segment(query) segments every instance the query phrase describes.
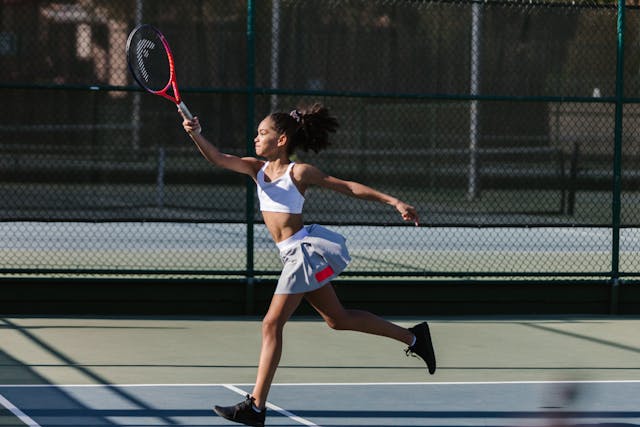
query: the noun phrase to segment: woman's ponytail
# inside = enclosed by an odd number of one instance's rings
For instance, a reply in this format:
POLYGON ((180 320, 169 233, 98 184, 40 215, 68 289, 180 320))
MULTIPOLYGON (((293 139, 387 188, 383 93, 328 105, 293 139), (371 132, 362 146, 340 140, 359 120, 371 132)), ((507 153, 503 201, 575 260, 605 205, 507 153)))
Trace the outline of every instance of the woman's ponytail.
POLYGON ((305 152, 311 150, 317 153, 330 146, 329 133, 335 133, 339 125, 336 119, 330 115, 328 108, 319 103, 316 103, 310 106, 300 106, 289 113, 273 113, 271 116, 275 124, 276 130, 287 135, 289 139, 289 143, 287 149, 289 155, 293 154, 297 149, 301 149, 305 152))

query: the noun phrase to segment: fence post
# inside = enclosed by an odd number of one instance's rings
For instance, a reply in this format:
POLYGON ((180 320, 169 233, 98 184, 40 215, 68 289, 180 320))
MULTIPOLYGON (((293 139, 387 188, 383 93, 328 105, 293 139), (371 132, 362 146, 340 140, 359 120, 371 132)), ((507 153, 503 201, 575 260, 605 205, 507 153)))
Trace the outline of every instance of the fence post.
POLYGON ((165 176, 165 165, 166 159, 165 148, 161 145, 158 149, 157 165, 156 188, 156 206, 160 208, 164 207, 164 198, 165 192, 164 188, 165 176))
POLYGON ((615 128, 614 151, 613 176, 612 213, 612 244, 611 289, 610 314, 616 314, 618 309, 618 301, 620 241, 621 209, 621 171, 622 149, 622 137, 624 84, 624 38, 625 16, 625 0, 618 0, 617 23, 617 53, 616 76, 615 111, 615 128))
MULTIPOLYGON (((255 155, 253 143, 253 127, 255 119, 255 45, 254 22, 254 0, 248 0, 247 5, 247 77, 247 112, 246 135, 246 151, 248 156, 255 155)), ((252 314, 254 310, 254 301, 255 297, 254 286, 255 283, 254 272, 254 182, 247 176, 246 181, 246 278, 245 314, 252 314)))
POLYGON ((574 216, 575 210, 575 206, 577 187, 578 163, 580 148, 579 150, 579 145, 576 141, 574 144, 572 152, 570 158, 570 168, 569 173, 568 192, 569 190, 567 201, 567 214, 570 216, 574 216))
MULTIPOLYGON (((471 32, 470 49, 471 53, 470 62, 470 94, 475 97, 479 94, 480 84, 480 61, 481 47, 482 9, 483 6, 477 2, 473 2, 471 12, 471 32)), ((469 155, 468 178, 468 201, 474 201, 478 195, 478 135, 479 124, 478 103, 478 99, 474 98, 470 101, 469 124, 469 155)))

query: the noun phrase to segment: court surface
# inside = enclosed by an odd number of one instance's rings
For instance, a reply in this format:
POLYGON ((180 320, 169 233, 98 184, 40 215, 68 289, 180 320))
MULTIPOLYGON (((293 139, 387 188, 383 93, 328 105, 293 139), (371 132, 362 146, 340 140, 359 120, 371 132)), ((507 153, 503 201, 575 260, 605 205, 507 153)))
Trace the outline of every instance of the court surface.
MULTIPOLYGON (((285 344, 281 363, 270 398, 267 426, 603 426, 629 427, 640 424, 640 318, 634 317, 573 317, 445 318, 424 319, 430 322, 439 363, 437 374, 429 376, 421 360, 405 357, 402 344, 378 337, 330 330, 318 318, 297 316, 285 327, 285 344)), ((211 412, 213 404, 230 405, 242 400, 254 382, 260 339, 260 318, 116 317, 0 317, 0 426, 203 426, 232 425, 211 412)), ((395 322, 408 327, 423 318, 393 318, 395 322)))

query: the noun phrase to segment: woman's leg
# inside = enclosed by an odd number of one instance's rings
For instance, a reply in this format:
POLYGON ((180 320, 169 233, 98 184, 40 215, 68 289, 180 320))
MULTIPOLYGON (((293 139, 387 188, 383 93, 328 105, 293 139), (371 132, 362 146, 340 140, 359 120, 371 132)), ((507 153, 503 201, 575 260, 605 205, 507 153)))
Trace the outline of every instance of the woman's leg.
POLYGON ((255 405, 262 409, 265 406, 270 387, 280 360, 282 349, 282 333, 285 324, 299 305, 305 294, 275 294, 272 299, 269 309, 262 323, 262 344, 256 381, 252 395, 255 399, 255 405))
POLYGON ((321 288, 305 295, 308 301, 323 318, 331 328, 339 330, 351 330, 388 337, 399 341, 409 345, 413 343, 414 334, 408 330, 366 311, 345 309, 336 295, 332 285, 329 283, 321 288))

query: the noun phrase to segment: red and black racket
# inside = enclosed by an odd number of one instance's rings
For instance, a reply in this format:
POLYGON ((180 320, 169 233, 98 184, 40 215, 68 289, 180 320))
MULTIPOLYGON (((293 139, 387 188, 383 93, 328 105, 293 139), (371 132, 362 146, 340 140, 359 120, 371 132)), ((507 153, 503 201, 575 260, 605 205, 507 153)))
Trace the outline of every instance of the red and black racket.
POLYGON ((190 120, 194 117, 181 99, 177 84, 173 54, 165 37, 157 28, 147 24, 143 24, 136 27, 130 34, 127 41, 126 49, 128 65, 133 76, 139 85, 149 92, 163 97, 175 103, 178 107, 190 120), (172 93, 168 93, 170 88, 172 93))

